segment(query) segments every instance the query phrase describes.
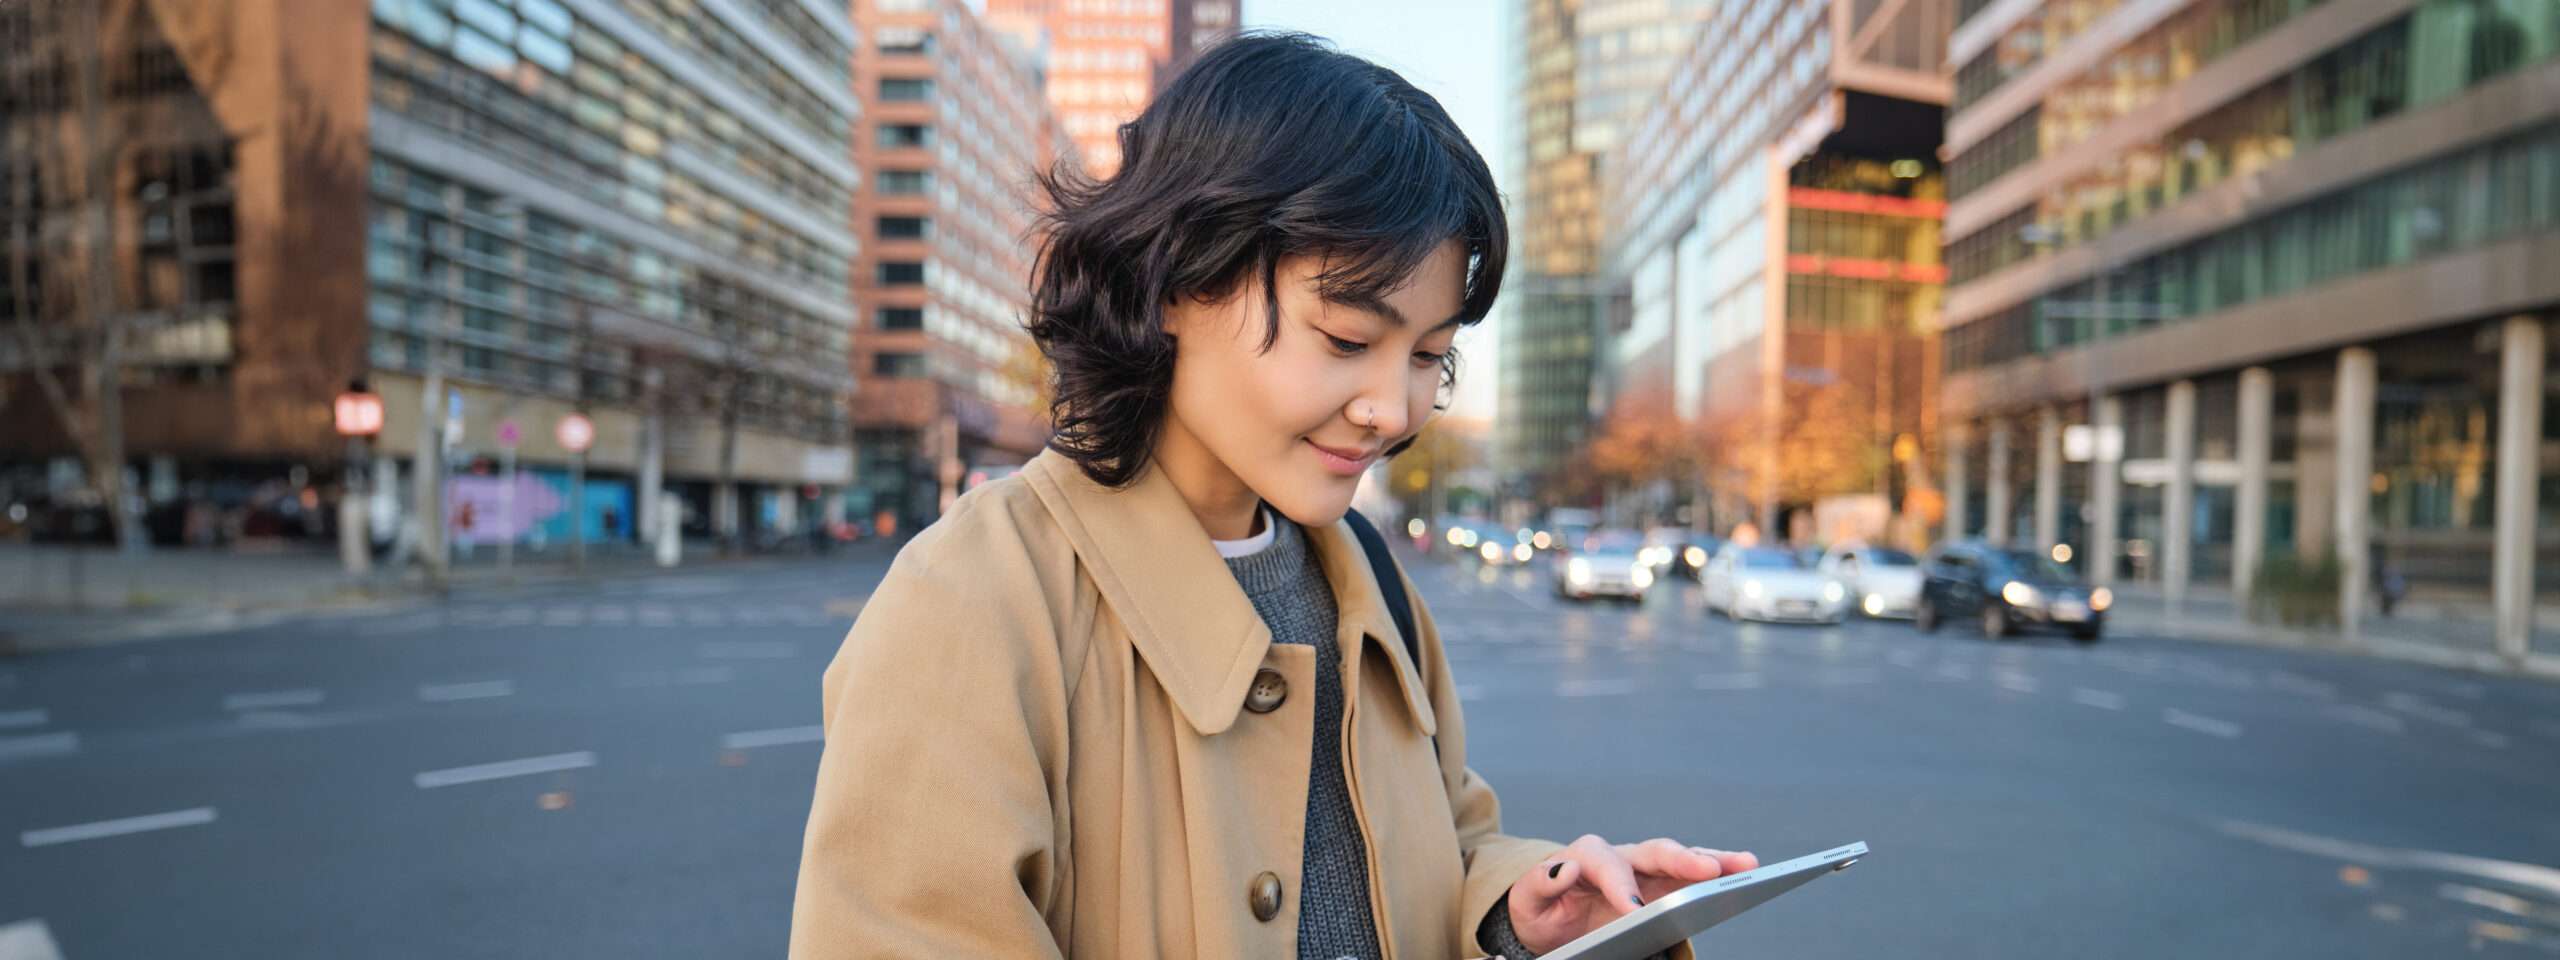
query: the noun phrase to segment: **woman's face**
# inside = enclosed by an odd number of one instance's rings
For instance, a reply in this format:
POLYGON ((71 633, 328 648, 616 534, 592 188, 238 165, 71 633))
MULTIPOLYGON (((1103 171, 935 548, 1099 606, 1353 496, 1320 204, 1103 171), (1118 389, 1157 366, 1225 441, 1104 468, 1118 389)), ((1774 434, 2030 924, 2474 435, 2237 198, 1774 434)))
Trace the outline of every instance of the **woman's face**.
POLYGON ((1451 240, 1422 262, 1400 287, 1377 302, 1362 304, 1327 301, 1314 280, 1324 267, 1320 257, 1288 258, 1277 264, 1278 337, 1264 350, 1266 321, 1259 279, 1249 280, 1223 302, 1179 302, 1168 312, 1167 325, 1177 344, 1164 444, 1197 445, 1247 490, 1300 524, 1331 524, 1348 509, 1360 475, 1384 450, 1420 429, 1431 414, 1463 301, 1464 248, 1451 240))

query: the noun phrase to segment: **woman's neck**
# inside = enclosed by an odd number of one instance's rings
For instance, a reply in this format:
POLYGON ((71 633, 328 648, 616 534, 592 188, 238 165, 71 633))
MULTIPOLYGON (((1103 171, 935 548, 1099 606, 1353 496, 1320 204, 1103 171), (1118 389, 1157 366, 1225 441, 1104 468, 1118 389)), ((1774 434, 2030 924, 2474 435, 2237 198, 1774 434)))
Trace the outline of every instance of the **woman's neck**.
POLYGON ((1153 464, 1163 471, 1212 540, 1239 540, 1254 536, 1260 498, 1176 419, 1168 417, 1153 452, 1153 464))

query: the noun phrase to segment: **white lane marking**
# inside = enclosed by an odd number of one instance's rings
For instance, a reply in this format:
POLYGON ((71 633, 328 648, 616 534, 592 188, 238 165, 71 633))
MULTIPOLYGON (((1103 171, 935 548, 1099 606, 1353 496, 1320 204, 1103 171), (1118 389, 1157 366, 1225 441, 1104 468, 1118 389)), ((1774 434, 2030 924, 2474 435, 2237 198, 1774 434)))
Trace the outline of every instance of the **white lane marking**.
POLYGON ((21 844, 29 848, 212 823, 217 818, 213 807, 198 807, 183 810, 115 819, 68 826, 30 830, 21 833, 21 844))
POLYGON ((2560 868, 2437 851, 2383 847, 2241 821, 2222 821, 2217 824, 2224 832, 2277 848, 2357 863, 2369 867, 2427 869, 2491 880, 2538 891, 2546 898, 2560 898, 2560 868))
POLYGON ((2038 681, 2030 675, 2003 671, 1995 679, 1995 683, 2004 689, 2023 694, 2032 694, 2038 692, 2040 688, 2038 681))
POLYGON ((594 622, 600 625, 618 625, 630 623, 631 615, 629 609, 619 604, 597 605, 592 611, 591 617, 594 622))
POLYGON ((1756 672, 1700 674, 1693 679, 1693 687, 1702 690, 1729 691, 1739 690, 1758 689, 1764 685, 1762 675, 1756 672))
POLYGON ((700 644, 697 648, 697 656, 706 659, 789 659, 797 654, 797 644, 787 641, 714 641, 700 644))
POLYGON ((288 707, 319 705, 325 698, 325 692, 314 688, 300 688, 285 690, 239 693, 226 696, 223 701, 224 709, 231 711, 260 710, 288 707))
POLYGON ((1958 682, 1971 679, 1971 669, 1965 665, 1952 663, 1942 663, 1929 679, 1935 681, 1958 682))
POLYGON ((2269 678, 2269 684, 2281 690, 2324 699, 2335 699, 2337 690, 2334 685, 2282 671, 2274 671, 2269 678))
POLYGON ((1887 655, 1887 661, 1901 667, 1915 669, 1919 666, 1922 658, 1916 651, 1899 650, 1887 655))
POLYGON ((1860 685, 1880 682, 1880 673, 1871 669, 1840 669, 1825 671, 1816 675, 1816 683, 1824 685, 1860 685))
POLYGON ((2075 702, 2097 708, 2109 710, 2123 710, 2125 705, 2124 697, 2116 693, 2083 687, 2074 689, 2073 698, 2075 702))
POLYGON ((1632 680, 1568 680, 1558 684, 1557 695, 1567 697, 1619 696, 1634 693, 1636 686, 1632 680))
POLYGON ((2403 718, 2376 708, 2357 704, 2338 704, 2324 711, 2324 715, 2371 729, 2394 734, 2405 734, 2407 723, 2403 718))
POLYGON ((40 919, 30 919, 0 926, 0 960, 63 960, 57 945, 50 935, 47 925, 40 919))
POLYGON ((689 625, 696 626, 718 626, 725 625, 725 619, 718 610, 698 607, 688 610, 686 620, 689 625))
POLYGON ((483 681, 420 685, 417 690, 418 699, 428 702, 446 702, 511 696, 516 692, 511 680, 499 679, 483 681))
POLYGON ((2243 730, 2239 724, 2191 713, 2173 708, 2163 710, 2162 719, 2169 724, 2228 739, 2240 736, 2243 730))
POLYGON ((572 626, 580 624, 584 618, 585 612, 581 606, 554 607, 544 614, 542 624, 546 626, 572 626))
POLYGON ((49 712, 43 709, 30 709, 0 713, 0 729, 8 729, 45 726, 49 721, 49 712))
POLYGON ((2472 733, 2473 739, 2484 747, 2502 750, 2508 748, 2511 741, 2509 737, 2503 734, 2492 731, 2482 730, 2477 730, 2472 733))
POLYGON ((2464 884, 2447 883, 2438 885, 2438 894, 2441 898, 2548 924, 2560 924, 2560 909, 2507 893, 2464 884))
POLYGON ((650 627, 670 627, 676 625, 676 615, 672 609, 661 605, 643 605, 638 612, 638 621, 640 625, 650 627))
POLYGON ((2384 705, 2389 708, 2438 723, 2458 727, 2469 727, 2472 718, 2465 712, 2436 705, 2416 696, 2402 692, 2395 691, 2384 694, 2384 705))
POLYGON ((57 732, 45 734, 11 737, 0 737, 0 760, 27 757, 75 754, 80 751, 77 732, 57 732))
POLYGON ((524 626, 536 623, 540 614, 531 607, 518 606, 508 608, 494 623, 499 626, 524 626))
POLYGON ((596 762, 593 752, 579 751, 530 758, 420 772, 413 779, 418 789, 429 789, 506 778, 564 771, 592 767, 596 762))
POLYGON ((789 744, 820 742, 824 737, 824 728, 818 725, 793 727, 741 732, 724 735, 721 742, 724 749, 737 750, 789 744))

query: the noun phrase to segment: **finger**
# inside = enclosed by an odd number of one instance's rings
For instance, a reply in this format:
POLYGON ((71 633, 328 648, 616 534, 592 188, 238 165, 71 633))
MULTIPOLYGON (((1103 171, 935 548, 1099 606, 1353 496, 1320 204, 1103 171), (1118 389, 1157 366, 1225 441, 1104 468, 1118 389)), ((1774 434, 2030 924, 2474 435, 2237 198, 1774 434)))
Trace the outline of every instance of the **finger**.
POLYGON ((1563 896, 1579 883, 1582 873, 1579 864, 1565 852, 1560 851, 1556 857, 1541 865, 1526 882, 1514 885, 1514 899, 1525 909, 1542 909, 1563 896))
POLYGON ((1585 883, 1598 891, 1618 915, 1628 913, 1644 905, 1632 867, 1616 848, 1596 837, 1587 836, 1567 850, 1581 866, 1585 883))
POLYGON ((1746 851, 1725 851, 1709 850, 1720 862, 1724 874, 1739 873, 1755 869, 1761 864, 1753 853, 1746 851))
POLYGON ((1648 878, 1657 877, 1683 885, 1715 878, 1723 873, 1722 862, 1701 848, 1690 847, 1668 838, 1659 838, 1621 848, 1632 867, 1640 874, 1648 878))

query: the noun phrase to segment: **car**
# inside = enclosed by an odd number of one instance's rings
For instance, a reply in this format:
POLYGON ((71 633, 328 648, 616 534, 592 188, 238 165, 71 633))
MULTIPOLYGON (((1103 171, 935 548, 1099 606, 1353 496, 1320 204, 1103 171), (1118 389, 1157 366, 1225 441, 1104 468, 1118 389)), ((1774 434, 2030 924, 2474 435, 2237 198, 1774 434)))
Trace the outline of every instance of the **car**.
POLYGON ((1908 619, 1916 614, 1923 579, 1918 559, 1906 551, 1850 543, 1830 548, 1817 565, 1817 569, 1846 584, 1855 607, 1867 617, 1908 619))
POLYGON ((1694 578, 1720 545, 1711 537, 1681 527, 1656 527, 1645 532, 1641 558, 1650 566, 1659 580, 1676 575, 1694 578))
POLYGON ((1502 566, 1528 563, 1534 556, 1534 550, 1530 542, 1497 525, 1486 523, 1474 523, 1466 526, 1463 549, 1488 566, 1502 566))
POLYGON ((2003 547, 1976 541, 1967 541, 1938 547, 1923 565, 1924 582, 1913 622, 1921 631, 1932 631, 1945 621, 1969 618, 1978 621, 1986 638, 2005 639, 2030 629, 2060 629, 2084 644, 2099 641, 2113 596, 2106 586, 2091 587, 2038 551, 2003 547))
POLYGON ((1780 547, 1728 545, 1710 560, 1702 577, 1704 599, 1708 608, 1738 620, 1749 619, 1837 624, 1845 619, 1849 607, 1847 586, 1836 579, 1806 566, 1797 552, 1780 547))
POLYGON ((1641 558, 1642 540, 1634 535, 1621 532, 1606 532, 1588 537, 1584 546, 1559 565, 1555 582, 1558 596, 1580 602, 1595 596, 1606 596, 1639 602, 1656 579, 1654 572, 1641 558))

